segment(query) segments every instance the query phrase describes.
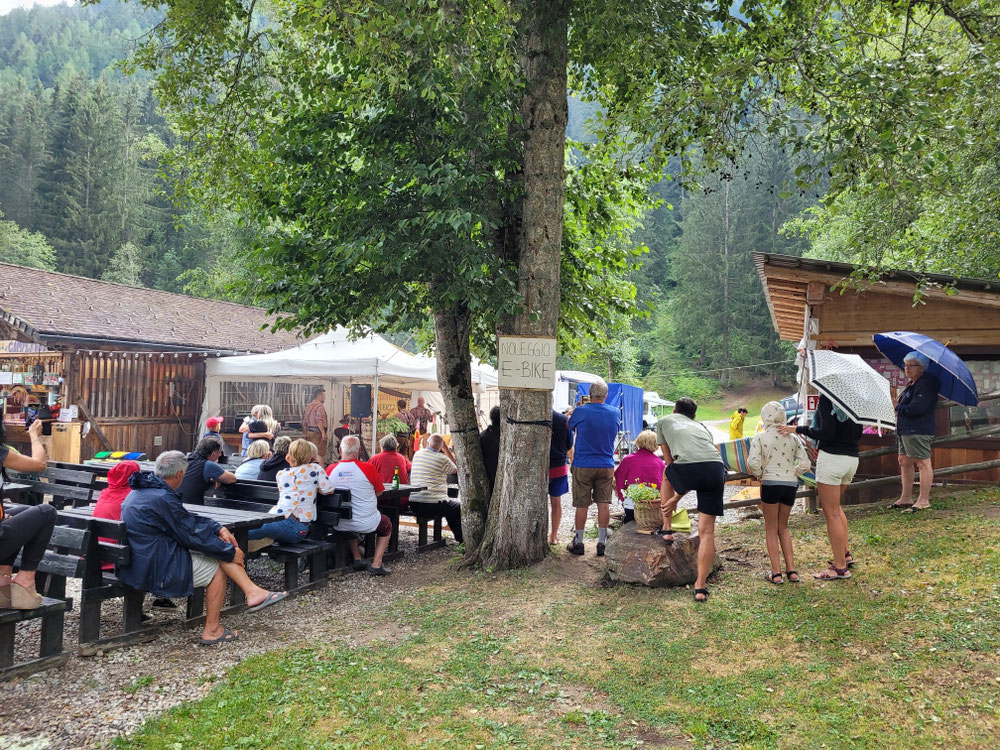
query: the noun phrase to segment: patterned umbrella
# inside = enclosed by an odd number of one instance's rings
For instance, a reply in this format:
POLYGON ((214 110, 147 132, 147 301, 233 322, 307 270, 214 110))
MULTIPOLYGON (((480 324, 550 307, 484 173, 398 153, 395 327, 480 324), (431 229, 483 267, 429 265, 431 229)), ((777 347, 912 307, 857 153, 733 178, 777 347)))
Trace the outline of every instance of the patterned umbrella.
POLYGON ((825 350, 807 350, 811 384, 848 415, 851 420, 859 424, 894 429, 896 425, 896 415, 890 393, 888 380, 866 363, 860 356, 825 350))
POLYGON ((902 369, 905 356, 914 351, 921 353, 930 360, 926 371, 940 380, 941 384, 939 391, 941 395, 958 403, 973 407, 978 405, 978 395, 975 382, 966 364, 943 343, 924 335, 907 331, 897 331, 877 334, 873 337, 876 346, 880 352, 896 366, 902 369))

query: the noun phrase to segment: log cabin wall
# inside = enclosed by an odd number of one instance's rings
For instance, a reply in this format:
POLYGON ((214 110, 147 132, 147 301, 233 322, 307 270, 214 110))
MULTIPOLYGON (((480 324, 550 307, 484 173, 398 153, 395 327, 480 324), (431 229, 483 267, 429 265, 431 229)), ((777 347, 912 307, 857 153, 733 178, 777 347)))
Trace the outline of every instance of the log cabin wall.
MULTIPOLYGON (((191 451, 198 437, 198 421, 204 389, 204 358, 199 355, 139 352, 76 351, 70 357, 68 402, 85 404, 108 440, 112 450, 144 451, 152 458, 167 450, 191 451)), ((93 429, 83 443, 84 459, 106 448, 93 429)))

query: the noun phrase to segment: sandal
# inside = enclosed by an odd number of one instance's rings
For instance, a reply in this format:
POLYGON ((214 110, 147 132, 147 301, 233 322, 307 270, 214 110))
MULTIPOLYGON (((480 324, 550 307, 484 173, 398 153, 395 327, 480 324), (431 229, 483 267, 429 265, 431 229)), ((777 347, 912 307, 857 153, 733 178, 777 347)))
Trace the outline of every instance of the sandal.
POLYGON ((790 583, 798 583, 802 581, 798 574, 796 570, 787 570, 785 574, 786 577, 790 583))
POLYGON ((654 533, 656 533, 665 544, 669 546, 673 543, 673 534, 672 530, 663 530, 662 527, 657 529, 654 533), (664 537, 669 535, 669 539, 664 537))
POLYGON ((704 588, 695 588, 694 591, 694 598, 696 602, 702 603, 708 600, 709 594, 709 590, 704 588), (704 598, 699 599, 698 596, 702 594, 704 598))
POLYGON ((769 572, 765 575, 765 579, 771 583, 776 585, 780 585, 784 584, 783 575, 781 572, 769 572))
POLYGON ((913 514, 917 513, 921 511, 930 510, 932 506, 918 506, 914 504, 901 512, 908 514, 913 514))
POLYGON ((215 645, 232 642, 238 640, 238 634, 230 629, 224 627, 222 635, 215 639, 209 639, 201 638, 200 641, 201 645, 215 645))
POLYGON ((827 580, 848 579, 852 576, 848 568, 841 569, 831 566, 831 567, 813 575, 814 578, 818 580, 827 580))
MULTIPOLYGON (((854 567, 856 562, 850 552, 845 553, 846 564, 848 568, 854 567)), ((832 560, 828 560, 828 564, 831 568, 835 568, 835 562, 832 560)))
POLYGON ((900 503, 897 499, 897 501, 885 507, 888 509, 907 509, 913 506, 913 502, 907 503, 900 503))

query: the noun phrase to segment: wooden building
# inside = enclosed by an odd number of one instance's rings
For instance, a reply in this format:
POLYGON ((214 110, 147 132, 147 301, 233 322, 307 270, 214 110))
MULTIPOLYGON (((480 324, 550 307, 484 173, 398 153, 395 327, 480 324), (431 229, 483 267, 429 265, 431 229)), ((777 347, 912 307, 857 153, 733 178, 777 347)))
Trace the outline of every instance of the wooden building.
MULTIPOLYGON (((876 350, 872 338, 875 333, 899 330, 915 331, 945 342, 966 361, 976 381, 981 398, 1000 390, 1000 283, 899 270, 886 272, 878 281, 851 280, 858 267, 844 263, 757 252, 753 255, 774 325, 781 339, 809 348, 826 348, 860 355, 896 387, 903 388, 907 382, 902 373, 876 350)), ((995 459, 1000 448, 1000 436, 961 440, 961 435, 1000 423, 1000 401, 984 400, 978 408, 945 405, 938 409, 937 436, 954 436, 957 441, 934 446, 932 458, 935 469, 963 465, 995 459)), ((896 455, 892 452, 862 460, 858 475, 870 477, 898 475, 896 455)), ((948 481, 1000 481, 1000 468, 952 475, 948 481)), ((861 450, 892 446, 893 436, 864 435, 861 450)))
POLYGON ((4 401, 4 421, 9 443, 24 441, 20 401, 53 398, 57 393, 63 407, 78 406, 80 423, 92 420, 92 428, 81 445, 82 459, 102 450, 132 450, 146 452, 151 458, 168 449, 190 450, 200 433, 199 417, 203 398, 205 359, 211 357, 276 351, 300 343, 294 333, 262 330, 274 320, 262 309, 39 270, 0 264, 0 341, 0 396, 4 401))

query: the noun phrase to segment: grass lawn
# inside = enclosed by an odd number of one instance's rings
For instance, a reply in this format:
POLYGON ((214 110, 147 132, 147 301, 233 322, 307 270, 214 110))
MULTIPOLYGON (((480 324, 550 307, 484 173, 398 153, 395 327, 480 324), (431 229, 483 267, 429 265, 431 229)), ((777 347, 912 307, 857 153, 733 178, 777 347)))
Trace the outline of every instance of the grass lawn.
POLYGON ((828 557, 824 526, 818 517, 794 516, 792 530, 803 584, 774 586, 764 581, 763 530, 755 521, 723 529, 718 537, 726 562, 706 605, 695 605, 690 591, 601 586, 596 558, 557 554, 530 571, 488 576, 443 565, 413 597, 372 617, 372 628, 358 648, 320 642, 254 657, 234 667, 205 700, 177 708, 116 745, 121 748, 508 748, 635 748, 975 748, 996 747, 1000 727, 1000 497, 995 490, 941 491, 933 497, 935 510, 909 517, 880 508, 850 509, 852 551, 859 561, 852 580, 820 584, 808 578, 828 557))
POLYGON ((751 425, 759 422, 760 412, 764 404, 772 400, 779 401, 794 392, 794 387, 788 387, 775 389, 770 387, 757 387, 745 392, 741 391, 716 399, 699 402, 697 417, 700 421, 713 421, 721 419, 729 419, 734 411, 740 406, 744 406, 749 410, 744 431, 744 435, 753 435, 752 431, 748 429, 751 425))

